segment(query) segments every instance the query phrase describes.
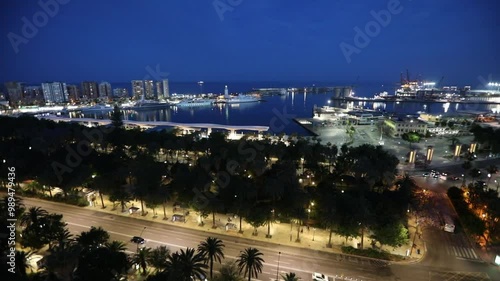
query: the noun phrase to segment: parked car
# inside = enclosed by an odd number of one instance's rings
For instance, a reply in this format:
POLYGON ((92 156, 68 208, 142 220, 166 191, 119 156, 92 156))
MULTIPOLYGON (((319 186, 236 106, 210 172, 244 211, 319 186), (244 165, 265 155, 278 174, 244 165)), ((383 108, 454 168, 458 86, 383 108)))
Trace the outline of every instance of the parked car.
POLYGON ((429 177, 429 173, 427 172, 423 174, 423 177, 429 177))

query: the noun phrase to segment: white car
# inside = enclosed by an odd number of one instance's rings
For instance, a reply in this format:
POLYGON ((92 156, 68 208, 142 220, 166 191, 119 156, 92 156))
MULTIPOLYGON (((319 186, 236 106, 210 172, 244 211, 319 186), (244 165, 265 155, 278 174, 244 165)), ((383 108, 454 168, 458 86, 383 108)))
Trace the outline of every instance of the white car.
POLYGON ((315 281, 328 281, 328 277, 326 275, 319 273, 313 273, 312 276, 312 280, 315 281))

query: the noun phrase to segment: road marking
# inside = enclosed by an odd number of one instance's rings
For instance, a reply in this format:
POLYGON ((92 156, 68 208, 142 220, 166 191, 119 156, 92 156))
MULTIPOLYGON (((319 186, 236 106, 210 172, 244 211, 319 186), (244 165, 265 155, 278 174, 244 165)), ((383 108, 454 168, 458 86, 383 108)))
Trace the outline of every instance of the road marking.
POLYGON ((479 259, 478 258, 474 250, 474 249, 471 248, 471 251, 475 259, 479 259))
MULTIPOLYGON (((147 243, 149 241, 154 242, 160 244, 171 246, 179 248, 186 248, 186 246, 177 245, 177 244, 163 242, 155 240, 150 239, 146 239, 147 243)), ((110 233, 127 237, 131 237, 129 236, 131 235, 118 232, 112 231, 107 230, 108 233, 110 233)), ((78 226, 86 228, 90 228, 90 226, 83 225, 74 223, 69 223, 69 222, 66 224, 78 226)))

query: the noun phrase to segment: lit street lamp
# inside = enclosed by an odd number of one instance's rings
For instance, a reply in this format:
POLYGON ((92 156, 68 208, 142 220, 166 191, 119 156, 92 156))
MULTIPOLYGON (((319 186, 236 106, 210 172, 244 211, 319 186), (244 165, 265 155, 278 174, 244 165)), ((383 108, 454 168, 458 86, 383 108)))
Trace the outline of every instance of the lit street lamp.
POLYGON ((278 260, 276 274, 276 280, 278 280, 279 274, 279 265, 281 252, 278 252, 278 260))
MULTIPOLYGON (((147 227, 144 227, 141 232, 139 236, 140 237, 142 237, 142 235, 144 231, 146 228, 147 227)), ((137 247, 136 252, 140 251, 139 250, 139 243, 137 243, 137 247)))

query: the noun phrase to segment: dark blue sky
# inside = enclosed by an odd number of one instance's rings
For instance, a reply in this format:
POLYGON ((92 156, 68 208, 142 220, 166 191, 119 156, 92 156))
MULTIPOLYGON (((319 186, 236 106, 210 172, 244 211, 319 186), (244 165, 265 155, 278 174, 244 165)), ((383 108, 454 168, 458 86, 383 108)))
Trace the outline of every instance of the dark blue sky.
POLYGON ((306 1, 284 0, 118 0, 114 1, 90 0, 41 0, 41 2, 60 2, 58 11, 46 17, 45 26, 43 8, 35 1, 4 0, 0 2, 1 32, 0 46, 1 54, 0 82, 11 80, 31 82, 60 81, 104 80, 114 82, 142 79, 158 66, 173 81, 354 81, 359 75, 359 81, 398 81, 400 72, 408 68, 413 75, 420 74, 425 78, 438 80, 445 75, 444 84, 471 85, 476 88, 483 81, 500 80, 500 5, 494 0, 400 0, 400 6, 387 24, 378 31, 374 29, 369 43, 365 46, 354 43, 355 26, 363 30, 374 19, 371 11, 388 10, 387 5, 395 0, 316 0, 306 1), (358 49, 347 60, 340 47, 342 42, 358 49), (31 34, 23 32, 23 16, 39 30, 31 34), (229 10, 217 13, 214 3, 223 9, 225 4, 229 10))

